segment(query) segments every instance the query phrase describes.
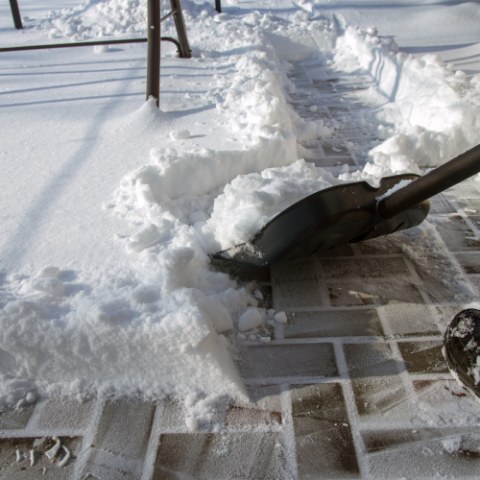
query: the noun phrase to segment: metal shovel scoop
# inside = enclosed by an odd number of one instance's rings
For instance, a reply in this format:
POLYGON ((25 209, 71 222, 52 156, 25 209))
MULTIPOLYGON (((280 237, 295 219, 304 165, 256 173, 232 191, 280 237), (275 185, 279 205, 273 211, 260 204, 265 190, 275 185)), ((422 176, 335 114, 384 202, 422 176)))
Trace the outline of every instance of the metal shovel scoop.
POLYGON ((350 243, 354 243, 388 234, 420 224, 429 213, 429 198, 472 176, 480 171, 480 145, 479 145, 421 177, 411 174, 393 176, 382 179, 377 189, 364 182, 351 183, 331 187, 313 194, 287 208, 265 225, 249 242, 217 253, 214 258, 239 264, 262 267, 284 260, 307 256, 321 250, 325 251, 350 243))

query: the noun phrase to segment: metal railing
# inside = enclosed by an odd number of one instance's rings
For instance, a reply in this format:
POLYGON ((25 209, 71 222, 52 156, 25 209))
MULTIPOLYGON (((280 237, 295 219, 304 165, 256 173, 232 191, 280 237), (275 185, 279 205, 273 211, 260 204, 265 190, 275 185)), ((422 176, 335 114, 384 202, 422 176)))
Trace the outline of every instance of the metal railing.
MULTIPOLYGON (((147 34, 147 38, 134 38, 103 40, 98 40, 79 42, 58 43, 37 45, 30 45, 7 47, 0 48, 0 53, 5 52, 79 47, 109 45, 135 43, 147 43, 148 47, 147 52, 147 79, 146 98, 154 97, 158 107, 159 103, 160 87, 160 63, 161 41, 168 41, 174 43, 177 47, 178 53, 181 58, 191 58, 191 52, 186 31, 180 0, 170 0, 171 11, 162 17, 160 15, 160 0, 147 0, 148 4, 147 34), (174 22, 178 38, 166 37, 161 37, 161 23, 171 16, 174 22)), ((23 28, 17 0, 10 0, 10 5, 15 26, 15 28, 19 29, 23 28)))
POLYGON ((18 5, 17 0, 10 0, 10 6, 13 19, 15 28, 18 29, 23 29, 23 26, 19 9, 18 5))

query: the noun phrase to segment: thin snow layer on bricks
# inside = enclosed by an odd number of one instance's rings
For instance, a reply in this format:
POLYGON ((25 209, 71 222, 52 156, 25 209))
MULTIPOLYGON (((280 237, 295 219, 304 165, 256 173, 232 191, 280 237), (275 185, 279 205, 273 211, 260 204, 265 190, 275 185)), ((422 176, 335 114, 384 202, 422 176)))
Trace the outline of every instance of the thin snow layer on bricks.
POLYGON ((145 460, 155 408, 153 404, 142 402, 122 400, 124 401, 107 402, 104 406, 90 446, 83 454, 88 457, 84 468, 84 472, 103 480, 114 480, 120 478, 140 478, 144 467, 145 460))

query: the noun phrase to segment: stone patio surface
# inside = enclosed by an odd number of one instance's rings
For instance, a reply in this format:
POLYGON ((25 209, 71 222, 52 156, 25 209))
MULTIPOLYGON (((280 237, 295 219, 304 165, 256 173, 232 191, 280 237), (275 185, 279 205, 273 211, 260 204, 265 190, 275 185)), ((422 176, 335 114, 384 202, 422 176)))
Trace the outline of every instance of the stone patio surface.
MULTIPOLYGON (((255 278, 268 306, 287 313, 288 323, 267 325, 261 335, 264 339, 237 339, 240 368, 250 395, 250 403, 226 405, 221 423, 201 424, 194 433, 187 428, 182 404, 166 399, 153 404, 131 400, 82 402, 51 399, 0 416, 0 479, 35 479, 142 480, 153 479, 313 479, 362 478, 383 479, 478 478, 480 469, 480 403, 452 379, 441 352, 443 330, 454 314, 466 306, 469 291, 474 299, 480 286, 480 250, 479 245, 480 185, 472 179, 433 199, 429 221, 417 229, 346 247, 326 254, 277 265, 255 278), (43 453, 55 444, 55 436, 72 454, 63 467, 49 461, 43 453)), ((364 86, 365 78, 339 78, 315 65, 299 65, 293 80, 303 87, 291 101, 298 112, 309 115, 308 102, 322 100, 322 115, 348 118, 348 108, 363 108, 344 101, 350 90, 364 86)), ((344 122, 333 145, 304 145, 318 164, 331 168, 356 162, 341 145, 367 134, 344 122)), ((60 461, 67 454, 65 449, 59 455, 60 461)))

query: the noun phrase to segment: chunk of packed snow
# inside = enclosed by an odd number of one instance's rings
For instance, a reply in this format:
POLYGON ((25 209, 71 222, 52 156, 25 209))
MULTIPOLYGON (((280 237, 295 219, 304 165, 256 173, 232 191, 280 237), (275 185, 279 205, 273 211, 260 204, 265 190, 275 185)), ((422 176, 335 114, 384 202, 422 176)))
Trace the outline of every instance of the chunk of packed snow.
POLYGON ((287 323, 288 319, 288 318, 285 312, 276 312, 274 316, 274 320, 278 323, 284 324, 287 323))
POLYGON ((265 314, 261 309, 250 307, 242 314, 238 320, 238 330, 242 332, 244 331, 251 330, 255 329, 261 326, 264 322, 265 318, 265 314))
POLYGON ((174 130, 169 133, 170 138, 173 140, 184 140, 190 138, 190 134, 189 130, 185 129, 181 129, 183 130, 174 130))

